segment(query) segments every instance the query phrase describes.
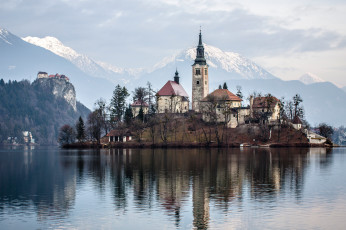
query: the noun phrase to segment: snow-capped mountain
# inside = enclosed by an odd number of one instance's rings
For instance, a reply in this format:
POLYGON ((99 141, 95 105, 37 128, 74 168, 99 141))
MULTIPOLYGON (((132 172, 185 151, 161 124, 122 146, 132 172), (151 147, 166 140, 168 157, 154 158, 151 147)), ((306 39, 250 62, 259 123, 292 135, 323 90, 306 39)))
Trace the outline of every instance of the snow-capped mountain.
POLYGON ((43 38, 33 37, 29 36, 21 39, 25 41, 37 46, 41 47, 50 51, 61 57, 62 57, 71 62, 82 71, 87 74, 97 77, 106 79, 111 81, 114 83, 119 83, 119 81, 126 83, 128 82, 127 78, 122 75, 131 75, 135 76, 136 72, 135 70, 130 70, 123 68, 113 66, 106 63, 99 62, 95 61, 87 56, 83 54, 78 53, 73 49, 69 47, 64 45, 61 41, 54 37, 47 36, 43 38))
POLYGON ((70 61, 62 57, 57 55, 50 51, 41 47, 34 45, 23 40, 17 36, 4 29, 0 29, 0 78, 2 78, 6 81, 11 80, 15 80, 19 81, 25 79, 32 81, 35 80, 39 71, 44 71, 50 74, 55 74, 57 73, 67 75, 70 79, 70 81, 75 87, 77 95, 77 99, 90 108, 93 108, 93 105, 96 100, 101 97, 106 98, 110 97, 114 88, 114 84, 108 80, 97 78, 90 74, 86 74, 70 61))
MULTIPOLYGON (((44 71, 50 74, 58 73, 67 75, 76 88, 77 98, 91 109, 95 101, 101 97, 109 100, 116 84, 126 85, 130 92, 136 87, 145 86, 148 81, 152 83, 153 88, 159 90, 168 80, 172 80, 177 67, 180 77, 180 82, 190 96, 192 87, 191 68, 196 55, 196 47, 184 50, 166 58, 150 68, 134 69, 126 69, 95 61, 84 55, 79 54, 71 48, 65 46, 57 40, 51 38, 42 40, 25 38, 36 45, 27 42, 5 30, 0 28, 0 77, 6 81, 27 79, 31 81, 35 79, 38 71, 44 71)), ((235 53, 223 51, 215 47, 205 44, 205 56, 209 65, 209 88, 211 92, 226 81, 230 91, 235 92, 237 84, 242 86, 245 98, 255 91, 263 94, 270 93, 279 98, 284 97, 288 100, 298 93, 302 96, 307 120, 313 125, 324 122, 334 125, 345 125, 346 119, 339 114, 346 114, 346 107, 341 106, 346 99, 345 91, 328 82, 322 82, 306 85, 299 81, 284 81, 277 78, 250 60, 235 53)), ((247 104, 246 99, 243 104, 247 104)))
POLYGON ((299 82, 300 81, 307 85, 315 83, 324 82, 326 81, 321 78, 311 73, 307 73, 303 75, 299 78, 299 82))
MULTIPOLYGON (((264 69, 252 61, 244 57, 237 53, 230 52, 226 52, 216 47, 210 45, 204 44, 205 56, 210 69, 214 69, 228 74, 228 78, 235 79, 273 79, 277 77, 275 77, 264 69)), ((155 65, 153 67, 150 72, 153 72, 159 69, 167 66, 172 63, 178 66, 180 66, 183 62, 187 62, 190 67, 196 57, 196 49, 197 48, 193 47, 182 51, 175 55, 170 56, 165 58, 161 61, 155 65)))
MULTIPOLYGON (((120 80, 126 84, 131 82, 131 79, 134 80, 146 75, 173 65, 177 65, 178 61, 180 67, 184 61, 189 67, 196 56, 196 50, 194 47, 182 51, 174 55, 163 58, 160 62, 149 68, 123 68, 114 66, 110 64, 99 61, 95 61, 87 56, 79 53, 64 44, 56 38, 48 36, 43 38, 29 36, 21 39, 27 42, 44 48, 70 61, 85 73, 98 77, 105 78, 115 83, 120 80)), ((205 44, 205 55, 207 62, 211 69, 215 69, 219 72, 223 72, 223 75, 227 74, 226 78, 239 79, 273 79, 275 77, 259 66, 250 60, 241 56, 240 54, 229 52, 225 52, 216 47, 205 44)), ((167 76, 169 73, 167 70, 167 76)))

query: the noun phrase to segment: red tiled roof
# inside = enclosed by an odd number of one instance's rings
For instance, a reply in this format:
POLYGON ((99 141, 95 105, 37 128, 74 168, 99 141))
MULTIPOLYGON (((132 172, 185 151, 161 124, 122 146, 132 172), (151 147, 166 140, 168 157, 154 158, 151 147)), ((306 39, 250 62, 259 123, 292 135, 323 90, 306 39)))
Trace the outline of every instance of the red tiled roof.
POLYGON ((145 102, 140 101, 142 100, 136 100, 135 102, 130 105, 133 107, 141 107, 139 106, 145 107, 149 107, 149 105, 145 102))
MULTIPOLYGON (((253 104, 253 108, 266 108, 268 107, 267 102, 271 100, 270 99, 269 97, 258 97, 254 98, 253 104)), ((270 107, 273 108, 276 106, 276 105, 280 100, 273 96, 271 97, 272 101, 270 104, 270 107)))
POLYGON ((169 81, 158 91, 157 95, 160 96, 170 96, 174 95, 179 96, 189 97, 188 95, 182 86, 174 81, 169 81))
POLYGON ((301 119, 297 116, 295 116, 292 122, 294 124, 302 124, 302 123, 301 119))
POLYGON ((207 97, 203 98, 202 101, 208 101, 208 96, 211 96, 216 98, 216 100, 236 101, 242 101, 242 99, 232 93, 227 89, 217 89, 208 95, 207 97))

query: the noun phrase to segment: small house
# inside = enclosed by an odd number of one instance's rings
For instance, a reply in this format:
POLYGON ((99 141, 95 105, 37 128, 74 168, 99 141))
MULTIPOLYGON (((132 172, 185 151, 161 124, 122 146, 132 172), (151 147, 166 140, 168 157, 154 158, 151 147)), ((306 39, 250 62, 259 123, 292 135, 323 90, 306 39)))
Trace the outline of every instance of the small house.
POLYGON ((254 118, 258 118, 263 119, 265 116, 265 120, 269 122, 275 122, 279 120, 280 118, 280 100, 273 96, 259 97, 255 97, 254 99, 251 95, 250 100, 250 106, 251 116, 254 118))
POLYGON ((112 130, 106 135, 109 138, 109 142, 124 142, 131 141, 132 139, 132 135, 130 131, 128 130, 112 130))
POLYGON ((302 127, 302 123, 301 119, 297 116, 296 115, 292 122, 293 129, 294 127, 296 130, 300 130, 302 127))
POLYGON ((135 102, 131 104, 132 111, 133 117, 137 117, 139 114, 140 109, 142 108, 143 112, 143 114, 148 114, 149 109, 149 105, 145 102, 140 100, 136 100, 135 102))

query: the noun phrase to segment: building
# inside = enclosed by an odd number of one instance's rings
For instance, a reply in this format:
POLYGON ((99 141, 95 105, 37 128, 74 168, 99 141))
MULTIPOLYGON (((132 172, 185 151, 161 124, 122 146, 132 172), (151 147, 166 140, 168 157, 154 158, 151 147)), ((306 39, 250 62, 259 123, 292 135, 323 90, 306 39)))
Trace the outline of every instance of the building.
POLYGON ((43 78, 48 78, 48 74, 45 72, 40 72, 42 71, 38 72, 37 77, 38 79, 43 78))
POLYGON ((143 114, 148 114, 149 109, 149 105, 146 102, 139 100, 136 101, 131 104, 131 105, 133 117, 137 117, 141 108, 142 108, 143 112, 143 114))
POLYGON ((200 101, 204 98, 209 94, 209 88, 208 67, 205 57, 204 56, 204 47, 202 42, 202 38, 201 31, 200 32, 199 37, 199 41, 196 52, 197 50, 196 58, 193 65, 192 66, 192 109, 196 112, 200 112, 200 101))
POLYGON ((264 122, 268 121, 269 122, 275 122, 280 119, 280 100, 273 96, 259 97, 255 97, 254 99, 251 95, 250 100, 250 107, 251 117, 255 119, 261 120, 264 122))
POLYGON ((204 121, 209 122, 213 121, 219 123, 226 123, 227 127, 234 128, 240 124, 245 123, 245 117, 250 115, 250 109, 241 107, 242 99, 232 93, 227 89, 218 89, 213 92, 207 96, 202 99, 200 103, 200 110, 203 114, 202 117, 204 121))
POLYGON ((302 127, 302 123, 301 119, 297 116, 296 115, 292 122, 293 129, 294 127, 296 130, 300 130, 302 127))
POLYGON ((33 137, 32 133, 28 131, 24 131, 22 132, 23 136, 23 139, 25 144, 33 144, 35 143, 35 139, 33 137))
POLYGON ((309 141, 309 143, 314 144, 322 144, 326 143, 327 139, 327 138, 324 137, 313 132, 306 129, 303 132, 305 133, 309 141))
POLYGON ((58 74, 53 75, 49 75, 48 78, 51 78, 62 79, 68 82, 69 82, 69 78, 65 75, 61 75, 57 73, 58 74))
POLYGON ((132 133, 128 130, 112 130, 105 136, 109 137, 109 142, 124 142, 131 141, 132 139, 132 133))
POLYGON ((188 95, 182 86, 179 82, 179 74, 177 70, 174 77, 174 81, 170 81, 170 80, 158 91, 156 95, 157 101, 157 112, 160 113, 184 113, 188 112, 189 108, 189 97, 188 95))

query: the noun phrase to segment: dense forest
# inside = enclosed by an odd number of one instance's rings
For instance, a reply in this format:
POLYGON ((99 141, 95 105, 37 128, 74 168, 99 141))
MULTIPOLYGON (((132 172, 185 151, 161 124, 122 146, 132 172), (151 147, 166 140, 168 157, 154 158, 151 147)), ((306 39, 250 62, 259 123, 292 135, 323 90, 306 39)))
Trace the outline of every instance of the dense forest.
POLYGON ((65 99, 61 97, 56 97, 50 89, 42 86, 36 82, 31 83, 26 80, 18 81, 11 81, 5 82, 1 78, 0 83, 0 143, 6 143, 9 137, 17 137, 19 143, 23 142, 22 131, 27 131, 31 132, 36 142, 42 145, 48 145, 57 144, 57 138, 59 133, 59 129, 62 125, 67 124, 74 125, 80 116, 86 118, 89 113, 89 109, 77 101, 77 111, 74 110, 71 105, 67 103, 65 99))

